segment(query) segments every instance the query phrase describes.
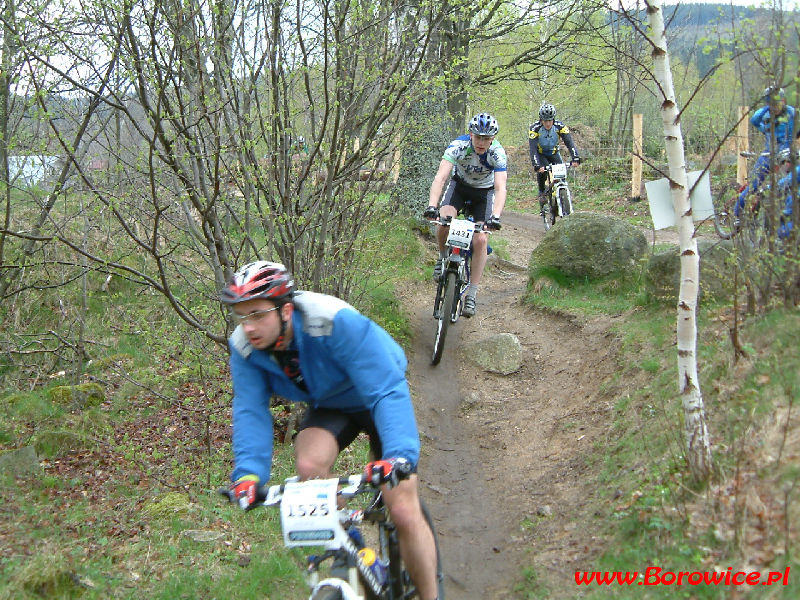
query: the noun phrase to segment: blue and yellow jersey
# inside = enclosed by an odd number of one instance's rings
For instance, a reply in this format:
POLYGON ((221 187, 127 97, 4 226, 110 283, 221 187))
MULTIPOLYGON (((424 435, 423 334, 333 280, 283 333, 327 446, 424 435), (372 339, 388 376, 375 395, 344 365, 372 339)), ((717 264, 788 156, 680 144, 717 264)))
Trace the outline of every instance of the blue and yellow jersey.
POLYGON ((559 137, 564 143, 570 151, 572 160, 579 161, 578 153, 571 136, 569 129, 563 122, 556 119, 550 129, 545 129, 540 120, 530 126, 528 134, 529 140, 529 150, 532 163, 534 167, 542 166, 541 156, 551 157, 558 153, 559 145, 559 137))

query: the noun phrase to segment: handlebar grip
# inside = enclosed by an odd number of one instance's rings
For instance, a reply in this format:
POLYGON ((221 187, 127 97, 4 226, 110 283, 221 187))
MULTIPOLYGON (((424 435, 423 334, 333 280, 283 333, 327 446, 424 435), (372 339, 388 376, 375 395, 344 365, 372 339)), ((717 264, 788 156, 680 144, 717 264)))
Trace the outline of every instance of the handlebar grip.
MULTIPOLYGON (((257 486, 255 501, 251 506, 245 508, 252 508, 262 504, 267 498, 269 486, 257 486)), ((229 502, 233 504, 239 504, 239 502, 235 495, 233 490, 229 488, 218 488, 216 493, 228 499, 229 502)))

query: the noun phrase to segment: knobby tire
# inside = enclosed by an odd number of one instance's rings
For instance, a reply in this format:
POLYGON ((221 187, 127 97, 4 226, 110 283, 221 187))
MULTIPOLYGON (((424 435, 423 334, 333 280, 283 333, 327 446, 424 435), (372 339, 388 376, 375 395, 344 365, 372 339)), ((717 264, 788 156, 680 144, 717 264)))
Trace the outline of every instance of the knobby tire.
POLYGON ((444 287, 444 294, 440 308, 434 345, 431 365, 437 365, 440 361, 442 356, 448 327, 450 322, 456 295, 456 273, 445 271, 442 276, 447 278, 444 287))
POLYGON ((557 214, 557 208, 553 197, 552 190, 547 195, 547 203, 541 209, 541 214, 544 224, 544 228, 547 233, 555 222, 557 214))
POLYGON ((571 202, 570 195, 568 189, 562 187, 559 191, 559 203, 561 204, 562 212, 563 216, 565 217, 571 214, 571 202))
MULTIPOLYGON (((386 550, 390 560, 389 569, 391 587, 390 591, 392 600, 400 600, 406 598, 419 598, 400 556, 399 543, 395 534, 389 537, 389 546, 386 550)), ((438 587, 438 600, 444 600, 444 578, 438 538, 431 514, 420 497, 420 504, 424 519, 428 524, 433 536, 437 562, 436 576, 438 587)))
POLYGON ((722 239, 731 239, 734 233, 734 221, 735 217, 733 211, 739 195, 739 190, 738 186, 731 184, 726 187, 719 195, 716 200, 714 214, 714 226, 717 233, 722 239))
POLYGON ((337 588, 331 587, 323 587, 316 591, 310 600, 343 600, 343 596, 341 590, 337 588))

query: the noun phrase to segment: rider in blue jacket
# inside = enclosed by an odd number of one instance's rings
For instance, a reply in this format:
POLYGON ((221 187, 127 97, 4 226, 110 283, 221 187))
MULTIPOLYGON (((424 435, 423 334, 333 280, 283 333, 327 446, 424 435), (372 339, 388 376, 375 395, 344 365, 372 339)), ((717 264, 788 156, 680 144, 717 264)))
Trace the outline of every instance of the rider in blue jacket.
POLYGON ((295 291, 293 278, 282 264, 260 261, 242 266, 221 294, 221 301, 230 307, 238 325, 229 339, 231 376, 233 381, 233 451, 235 464, 231 475, 233 495, 249 507, 255 502, 258 485, 269 481, 273 448, 273 424, 269 401, 274 394, 309 406, 295 439, 296 472, 301 479, 330 478, 337 455, 365 430, 375 459, 387 471, 411 473, 408 478, 392 480, 383 490, 384 501, 398 530, 403 560, 424 600, 437 598, 435 547, 432 532, 421 512, 416 471, 420 445, 409 388, 405 377, 406 359, 403 350, 383 329, 342 300, 330 296, 304 291, 295 291))
MULTIPOLYGON (((779 238, 788 238, 793 229, 793 191, 792 186, 796 191, 800 185, 800 151, 797 157, 797 161, 793 174, 790 172, 777 181, 777 189, 786 195, 784 206, 781 216, 778 234, 779 238)), ((788 163, 787 167, 791 168, 791 164, 790 149, 782 150, 780 159, 782 164, 788 163)))
POLYGON ((771 153, 776 154, 782 150, 789 147, 792 141, 794 129, 795 108, 786 104, 785 93, 784 89, 772 86, 767 88, 764 92, 765 105, 758 109, 750 119, 752 125, 765 135, 766 141, 765 151, 758 158, 751 174, 751 183, 740 194, 733 214, 738 218, 745 206, 747 195, 757 191, 770 170, 771 153))

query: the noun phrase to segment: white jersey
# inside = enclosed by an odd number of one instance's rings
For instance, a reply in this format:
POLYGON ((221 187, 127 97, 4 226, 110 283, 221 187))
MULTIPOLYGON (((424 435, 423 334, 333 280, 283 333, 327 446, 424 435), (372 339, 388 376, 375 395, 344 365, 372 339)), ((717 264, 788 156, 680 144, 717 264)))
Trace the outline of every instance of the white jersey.
POLYGON ((504 148, 495 139, 486 152, 482 155, 477 154, 471 143, 469 134, 454 139, 441 157, 454 165, 455 177, 465 184, 475 188, 492 188, 494 184, 494 171, 507 171, 507 157, 504 148))

